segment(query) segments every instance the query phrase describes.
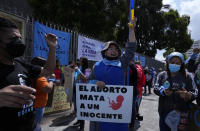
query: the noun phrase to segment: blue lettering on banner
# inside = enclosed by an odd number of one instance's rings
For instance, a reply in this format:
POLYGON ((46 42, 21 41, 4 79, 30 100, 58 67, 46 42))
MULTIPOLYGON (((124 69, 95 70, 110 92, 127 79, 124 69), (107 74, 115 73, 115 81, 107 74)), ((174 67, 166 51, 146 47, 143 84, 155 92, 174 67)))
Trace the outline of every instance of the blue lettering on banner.
POLYGON ((21 112, 18 112, 18 117, 21 117, 21 112))
POLYGON ((146 63, 145 62, 145 57, 142 56, 138 57, 140 58, 141 66, 144 67, 145 67, 146 63))
POLYGON ((33 105, 31 108, 31 111, 33 111, 33 105))
POLYGON ((90 57, 94 57, 94 59, 97 53, 95 49, 95 45, 96 44, 85 41, 81 41, 83 42, 82 49, 82 54, 84 57, 88 57, 86 56, 90 57), (94 47, 89 47, 92 46, 94 47))
POLYGON ((102 51, 104 49, 104 45, 102 43, 101 48, 102 51))
POLYGON ((27 109, 24 110, 26 115, 27 112, 27 109))
POLYGON ((30 108, 28 108, 28 112, 30 112, 30 108))
POLYGON ((62 32, 48 27, 39 23, 40 22, 35 22, 34 25, 34 38, 33 53, 33 57, 39 56, 44 58, 47 59, 48 57, 48 53, 49 49, 45 40, 44 35, 50 33, 55 34, 58 38, 58 44, 56 48, 56 57, 60 60, 60 64, 63 65, 67 65, 68 63, 69 48, 70 38, 71 37, 70 33, 62 32))
POLYGON ((27 113, 32 112, 34 108, 33 107, 33 103, 29 104, 31 105, 23 105, 23 109, 22 110, 18 112, 18 117, 20 117, 27 114, 27 113))
POLYGON ((82 40, 83 44, 87 44, 91 46, 94 46, 95 48, 95 44, 93 43, 91 43, 87 41, 83 41, 82 40))
POLYGON ((135 54, 135 61, 138 61, 138 56, 139 55, 135 54))

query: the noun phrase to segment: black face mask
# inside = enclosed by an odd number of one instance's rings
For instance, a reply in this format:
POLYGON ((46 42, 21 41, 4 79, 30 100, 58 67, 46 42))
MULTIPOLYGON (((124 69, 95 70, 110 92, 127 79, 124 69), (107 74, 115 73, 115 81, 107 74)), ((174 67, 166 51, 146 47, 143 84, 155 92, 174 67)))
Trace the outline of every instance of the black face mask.
POLYGON ((120 57, 110 57, 106 56, 105 58, 108 60, 116 60, 120 57))
POLYGON ((25 45, 22 41, 23 40, 17 39, 12 41, 11 42, 6 44, 6 50, 9 55, 13 58, 14 58, 18 57, 23 56, 26 46, 25 45))

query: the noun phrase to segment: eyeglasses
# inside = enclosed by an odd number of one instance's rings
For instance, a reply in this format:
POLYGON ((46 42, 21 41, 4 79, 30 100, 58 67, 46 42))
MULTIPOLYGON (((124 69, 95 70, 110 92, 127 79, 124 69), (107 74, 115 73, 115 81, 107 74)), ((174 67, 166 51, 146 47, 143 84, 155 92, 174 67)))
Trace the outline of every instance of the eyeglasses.
POLYGON ((108 48, 109 51, 118 51, 118 49, 116 48, 108 48))

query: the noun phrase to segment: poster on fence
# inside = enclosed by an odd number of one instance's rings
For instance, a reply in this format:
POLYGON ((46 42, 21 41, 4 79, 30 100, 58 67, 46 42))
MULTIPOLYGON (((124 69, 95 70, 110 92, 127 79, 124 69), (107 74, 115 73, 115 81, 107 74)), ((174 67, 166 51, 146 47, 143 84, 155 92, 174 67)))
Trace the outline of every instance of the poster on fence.
POLYGON ((103 59, 101 55, 101 51, 104 47, 104 43, 96 40, 92 39, 79 35, 78 38, 78 53, 77 58, 80 59, 80 57, 85 57, 89 59, 87 60, 98 61, 99 61, 103 59))
POLYGON ((69 46, 71 34, 66 32, 64 32, 57 30, 51 28, 41 24, 38 22, 34 22, 34 38, 33 53, 33 57, 35 57, 39 56, 44 58, 47 59, 48 57, 49 48, 48 47, 44 37, 45 35, 46 34, 51 33, 56 35, 58 39, 58 44, 56 48, 56 58, 59 59, 61 65, 66 65, 68 64, 69 46))
POLYGON ((65 88, 62 86, 56 86, 54 89, 53 98, 53 102, 52 107, 48 108, 47 106, 45 109, 45 113, 48 113, 60 111, 69 109, 70 107, 69 108, 69 103, 67 103, 66 97, 67 97, 65 92, 65 88))
POLYGON ((132 114, 132 108, 133 90, 133 86, 127 86, 111 85, 107 85, 102 89, 101 89, 94 84, 76 84, 76 92, 77 112, 77 119, 80 120, 100 121, 104 122, 125 123, 130 123, 132 114))

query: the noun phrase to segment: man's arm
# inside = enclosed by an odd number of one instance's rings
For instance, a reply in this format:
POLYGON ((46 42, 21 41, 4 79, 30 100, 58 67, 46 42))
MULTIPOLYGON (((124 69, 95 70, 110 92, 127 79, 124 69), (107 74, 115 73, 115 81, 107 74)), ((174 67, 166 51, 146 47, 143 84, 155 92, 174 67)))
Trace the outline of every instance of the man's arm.
POLYGON ((54 87, 55 78, 55 74, 50 74, 52 75, 47 78, 43 79, 40 81, 38 82, 42 82, 38 84, 43 86, 42 91, 45 93, 51 93, 51 92, 54 87))
POLYGON ((130 61, 132 60, 130 59, 133 59, 135 51, 136 51, 136 44, 135 29, 135 21, 131 21, 131 22, 133 25, 134 26, 129 26, 129 41, 126 45, 125 51, 125 55, 124 53, 120 60, 122 64, 122 67, 125 71, 127 67, 128 66, 130 61))
POLYGON ((56 47, 58 43, 57 42, 57 37, 53 34, 47 34, 46 36, 45 34, 45 39, 48 45, 49 49, 48 57, 45 65, 44 66, 44 67, 41 71, 40 77, 41 76, 48 76, 52 74, 53 74, 56 63, 56 47))
POLYGON ((46 93, 51 93, 52 90, 54 85, 53 81, 49 81, 47 86, 43 88, 42 89, 43 92, 46 93))
POLYGON ((129 23, 129 41, 131 43, 135 43, 136 42, 135 31, 136 21, 134 20, 135 21, 131 21, 131 25, 132 24, 134 25, 132 26, 131 27, 129 23))

